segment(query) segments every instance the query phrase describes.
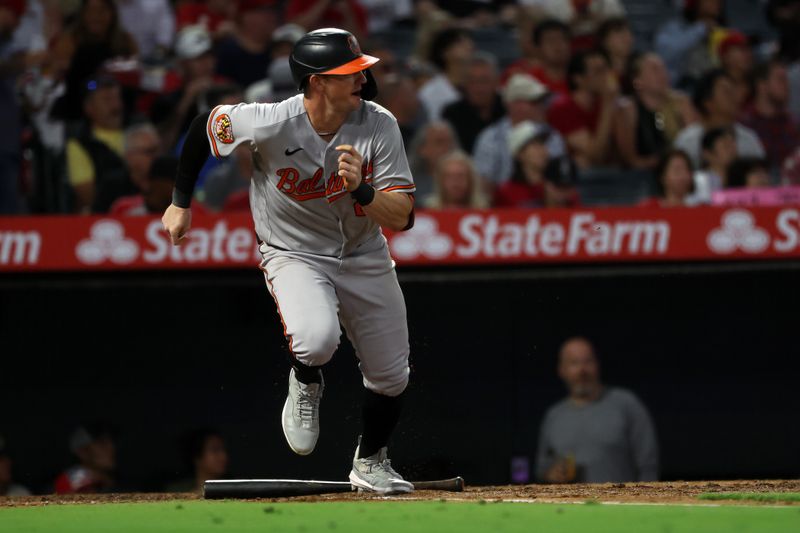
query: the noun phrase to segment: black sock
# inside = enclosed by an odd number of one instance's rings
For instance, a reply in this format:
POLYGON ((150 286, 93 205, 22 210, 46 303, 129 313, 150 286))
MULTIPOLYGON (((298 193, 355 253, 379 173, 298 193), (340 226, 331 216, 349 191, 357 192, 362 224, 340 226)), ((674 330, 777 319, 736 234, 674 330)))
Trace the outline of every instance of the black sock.
POLYGON ((297 361, 293 361, 292 366, 295 371, 295 376, 298 381, 304 384, 321 383, 322 380, 321 367, 311 367, 303 364, 297 361))
POLYGON ((362 410, 362 423, 363 427, 358 458, 362 458, 372 456, 388 443, 390 436, 398 422, 402 408, 404 394, 394 397, 378 394, 367 389, 362 410))

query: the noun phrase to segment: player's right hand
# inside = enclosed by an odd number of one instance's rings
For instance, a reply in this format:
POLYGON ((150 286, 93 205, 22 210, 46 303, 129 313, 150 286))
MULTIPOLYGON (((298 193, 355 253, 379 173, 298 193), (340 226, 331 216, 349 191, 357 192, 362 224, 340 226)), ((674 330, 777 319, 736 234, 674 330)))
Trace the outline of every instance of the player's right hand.
POLYGON ((185 239, 191 225, 191 209, 178 207, 172 203, 166 210, 162 218, 162 223, 164 228, 168 233, 173 244, 178 245, 185 239))

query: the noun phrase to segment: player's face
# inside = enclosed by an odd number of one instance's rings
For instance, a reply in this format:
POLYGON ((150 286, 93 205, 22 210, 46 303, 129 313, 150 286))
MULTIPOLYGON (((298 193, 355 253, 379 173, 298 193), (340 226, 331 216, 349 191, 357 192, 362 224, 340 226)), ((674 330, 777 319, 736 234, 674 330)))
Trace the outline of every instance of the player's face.
POLYGON ((363 72, 355 72, 357 73, 342 75, 329 75, 319 76, 322 80, 322 88, 325 99, 335 108, 347 112, 357 109, 361 102, 361 92, 362 86, 367 82, 366 77, 363 72))

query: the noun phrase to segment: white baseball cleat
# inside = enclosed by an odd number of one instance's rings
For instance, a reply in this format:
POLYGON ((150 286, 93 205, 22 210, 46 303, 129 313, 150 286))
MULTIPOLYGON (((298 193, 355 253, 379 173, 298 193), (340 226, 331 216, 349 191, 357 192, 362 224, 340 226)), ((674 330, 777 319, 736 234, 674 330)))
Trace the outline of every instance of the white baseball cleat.
POLYGON ((353 488, 387 495, 407 493, 414 491, 413 484, 405 480, 391 467, 391 463, 387 456, 387 448, 383 447, 372 456, 358 459, 359 448, 357 447, 353 462, 353 467, 349 475, 350 482, 353 488))
POLYGON ((314 450, 319 434, 319 406, 324 386, 324 379, 319 383, 303 384, 296 379, 294 367, 292 367, 289 378, 289 385, 287 398, 282 411, 282 428, 288 444, 293 451, 300 455, 308 455, 314 450))

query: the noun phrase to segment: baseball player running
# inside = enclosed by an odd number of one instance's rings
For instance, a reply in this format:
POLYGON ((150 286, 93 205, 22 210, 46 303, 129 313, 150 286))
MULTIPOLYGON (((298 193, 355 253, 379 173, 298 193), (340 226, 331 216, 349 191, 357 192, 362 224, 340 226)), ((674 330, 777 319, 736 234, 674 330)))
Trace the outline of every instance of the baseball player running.
POLYGON ((396 119, 382 107, 371 102, 378 89, 368 69, 379 59, 363 54, 356 39, 349 32, 331 28, 312 31, 298 41, 289 60, 300 94, 275 104, 222 105, 193 119, 183 148, 172 203, 161 220, 175 245, 184 240, 191 223, 190 202, 197 176, 210 151, 217 158, 229 156, 241 143, 253 149, 255 167, 250 190, 250 204, 263 258, 260 264, 268 288, 277 305, 292 358, 287 397, 282 414, 282 430, 291 449, 302 456, 313 452, 319 435, 319 408, 324 386, 321 368, 330 360, 339 343, 342 325, 355 349, 364 383, 363 426, 349 477, 354 487, 386 494, 409 492, 414 488, 393 469, 387 455, 387 443, 398 420, 409 373, 409 347, 405 305, 381 226, 400 231, 412 227, 414 186, 396 119))

